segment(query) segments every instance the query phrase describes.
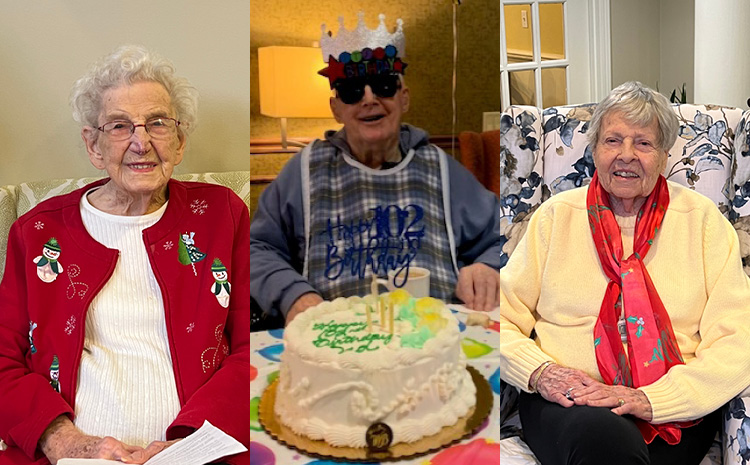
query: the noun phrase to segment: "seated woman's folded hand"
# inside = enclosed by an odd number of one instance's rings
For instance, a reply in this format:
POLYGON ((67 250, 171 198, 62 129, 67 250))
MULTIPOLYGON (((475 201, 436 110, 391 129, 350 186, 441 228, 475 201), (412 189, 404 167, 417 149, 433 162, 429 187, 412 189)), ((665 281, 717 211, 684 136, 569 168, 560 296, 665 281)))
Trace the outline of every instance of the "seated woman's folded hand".
POLYGON ((620 385, 614 385, 612 386, 597 382, 593 383, 580 389, 576 389, 571 393, 576 405, 585 405, 597 407, 610 407, 613 413, 620 415, 628 414, 649 422, 653 417, 652 408, 647 396, 643 391, 620 385))
MULTIPOLYGON (((610 407, 614 413, 620 415, 628 414, 647 421, 652 420, 652 410, 651 405, 645 393, 637 389, 619 385, 610 386, 595 380, 582 371, 556 364, 552 364, 547 367, 543 364, 538 370, 543 369, 535 387, 545 400, 555 402, 565 407, 570 407, 574 405, 586 405, 594 407, 610 407)), ((536 379, 537 371, 532 374, 531 379, 536 379)))
POLYGON ((570 407, 576 404, 570 394, 573 390, 580 390, 597 382, 589 376, 583 371, 555 364, 550 364, 549 366, 543 365, 532 374, 531 379, 535 379, 535 388, 543 398, 551 402, 555 402, 565 407, 570 407), (537 379, 538 371, 543 370, 537 379))

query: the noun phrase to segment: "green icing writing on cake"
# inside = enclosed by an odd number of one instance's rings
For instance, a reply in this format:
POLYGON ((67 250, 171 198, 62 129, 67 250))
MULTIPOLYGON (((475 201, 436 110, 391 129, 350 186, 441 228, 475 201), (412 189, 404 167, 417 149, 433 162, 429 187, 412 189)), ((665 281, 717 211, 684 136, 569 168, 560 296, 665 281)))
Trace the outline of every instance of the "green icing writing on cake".
POLYGON ((393 335, 374 332, 372 333, 367 332, 367 324, 364 322, 356 322, 338 323, 332 320, 327 323, 316 323, 313 327, 313 331, 319 331, 317 338, 313 341, 313 345, 318 348, 325 347, 336 350, 340 353, 352 351, 359 353, 378 350, 392 341, 393 335))
MULTIPOLYGON (((373 325, 373 332, 368 331, 366 321, 346 322, 338 322, 331 320, 326 323, 315 323, 312 329, 317 332, 317 336, 313 342, 314 346, 320 348, 329 348, 342 353, 353 351, 357 353, 376 351, 389 344, 395 336, 400 340, 400 346, 410 348, 421 349, 428 340, 435 337, 449 322, 439 313, 443 304, 436 300, 431 298, 417 300, 410 297, 395 306, 397 310, 394 320, 403 324, 397 327, 395 335, 383 332, 380 328, 378 312, 372 311, 373 325)), ((364 319, 367 315, 363 312, 355 310, 354 314, 364 319)))

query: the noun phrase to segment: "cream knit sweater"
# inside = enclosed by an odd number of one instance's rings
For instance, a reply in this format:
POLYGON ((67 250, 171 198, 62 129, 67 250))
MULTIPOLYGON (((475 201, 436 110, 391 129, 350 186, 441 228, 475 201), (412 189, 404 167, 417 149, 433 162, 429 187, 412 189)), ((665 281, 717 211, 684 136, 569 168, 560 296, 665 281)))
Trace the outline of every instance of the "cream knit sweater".
POLYGON ((98 436, 111 436, 131 445, 145 446, 153 440, 165 440, 166 429, 179 413, 180 407, 169 348, 162 295, 151 267, 142 237, 142 231, 158 221, 166 209, 166 205, 156 212, 138 217, 109 215, 94 208, 83 195, 81 206, 83 223, 94 239, 106 246, 120 251, 120 255, 112 276, 92 302, 86 316, 84 346, 78 378, 75 408, 75 424, 85 433, 98 436))
MULTIPOLYGON (((654 423, 695 419, 715 410, 750 385, 750 280, 743 272, 736 233, 710 199, 669 181, 670 203, 661 228, 644 262, 671 320, 675 335, 686 365, 676 366, 654 384, 640 387, 652 404, 654 423)), ((582 370, 600 381, 593 345, 593 331, 607 283, 598 260, 589 228, 586 209, 586 186, 556 195, 541 205, 531 219, 526 233, 501 273, 500 307, 501 311, 501 346, 502 379, 527 392, 530 374, 546 360, 582 370), (536 330, 536 340, 529 339, 532 330, 536 330)))

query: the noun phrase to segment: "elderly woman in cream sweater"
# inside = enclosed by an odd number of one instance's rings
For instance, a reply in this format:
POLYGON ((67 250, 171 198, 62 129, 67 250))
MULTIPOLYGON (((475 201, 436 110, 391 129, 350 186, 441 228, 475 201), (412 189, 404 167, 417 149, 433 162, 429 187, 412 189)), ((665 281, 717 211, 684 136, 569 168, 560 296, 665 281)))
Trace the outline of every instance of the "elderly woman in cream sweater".
POLYGON ((750 384, 750 283, 742 269, 738 241, 734 229, 709 199, 663 178, 669 150, 676 138, 679 123, 666 98, 634 81, 614 89, 597 107, 588 131, 597 170, 589 186, 560 193, 541 205, 529 222, 528 229, 500 276, 502 378, 521 390, 520 415, 527 443, 543 464, 698 464, 707 451, 720 423, 719 408, 750 384))

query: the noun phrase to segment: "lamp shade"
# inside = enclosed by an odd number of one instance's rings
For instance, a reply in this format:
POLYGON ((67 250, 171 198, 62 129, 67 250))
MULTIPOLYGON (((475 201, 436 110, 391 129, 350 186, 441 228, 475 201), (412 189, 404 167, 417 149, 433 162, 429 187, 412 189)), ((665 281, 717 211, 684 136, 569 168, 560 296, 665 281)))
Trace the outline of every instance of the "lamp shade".
POLYGON ((317 71, 325 67, 320 48, 304 47, 271 46, 258 48, 260 99, 260 110, 263 115, 281 118, 332 118, 329 103, 331 92, 328 81, 325 77, 318 75, 317 71))

